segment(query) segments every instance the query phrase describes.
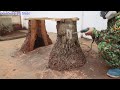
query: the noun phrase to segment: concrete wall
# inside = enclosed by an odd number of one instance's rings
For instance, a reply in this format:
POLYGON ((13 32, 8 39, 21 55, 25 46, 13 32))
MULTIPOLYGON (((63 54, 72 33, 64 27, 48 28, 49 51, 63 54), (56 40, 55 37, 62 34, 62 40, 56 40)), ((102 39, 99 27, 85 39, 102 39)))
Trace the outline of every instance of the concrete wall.
POLYGON ((12 16, 12 23, 15 24, 21 24, 21 20, 20 16, 12 16))
POLYGON ((20 16, 17 16, 8 15, 4 16, 0 16, 0 18, 11 18, 12 22, 12 24, 21 24, 21 20, 20 16))
POLYGON ((0 18, 0 36, 5 35, 13 31, 12 22, 11 18, 0 18))

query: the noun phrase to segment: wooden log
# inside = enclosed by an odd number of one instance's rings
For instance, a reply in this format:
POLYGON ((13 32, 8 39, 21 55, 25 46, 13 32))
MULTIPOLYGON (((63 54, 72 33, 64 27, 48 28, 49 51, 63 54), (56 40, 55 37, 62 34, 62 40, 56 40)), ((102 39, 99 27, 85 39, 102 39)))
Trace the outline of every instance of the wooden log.
POLYGON ((43 37, 44 42, 46 46, 49 44, 48 41, 47 37, 48 39, 48 37, 46 33, 48 33, 46 31, 45 24, 45 20, 41 20, 41 33, 43 37))
POLYGON ((32 19, 34 20, 29 20, 29 31, 27 35, 26 39, 23 44, 20 50, 21 51, 24 53, 30 52, 31 51, 37 48, 42 46, 46 46, 52 44, 52 42, 48 35, 47 36, 47 32, 45 28, 45 21, 43 20, 36 20, 32 19))
POLYGON ((30 50, 31 52, 34 48, 35 41, 37 36, 37 21, 35 20, 31 20, 31 30, 30 28, 31 32, 30 45, 30 50))
POLYGON ((78 36, 77 33, 72 35, 72 38, 67 37, 67 31, 73 32, 71 33, 77 32, 77 28, 76 21, 75 21, 71 19, 62 19, 62 21, 57 21, 57 39, 56 43, 55 43, 53 48, 50 54, 48 65, 49 67, 50 68, 54 70, 64 70, 77 69, 84 65, 86 63, 86 59, 84 53, 83 53, 78 40, 78 36))

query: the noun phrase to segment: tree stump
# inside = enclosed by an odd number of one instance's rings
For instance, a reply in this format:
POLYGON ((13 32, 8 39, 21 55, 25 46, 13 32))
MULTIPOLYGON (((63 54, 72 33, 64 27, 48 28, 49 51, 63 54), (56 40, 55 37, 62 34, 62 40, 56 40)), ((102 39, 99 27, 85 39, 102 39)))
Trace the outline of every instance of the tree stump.
POLYGON ((41 20, 31 19, 29 21, 29 31, 27 35, 26 39, 23 44, 20 50, 21 51, 24 53, 30 52, 31 51, 37 48, 42 46, 46 46, 52 44, 52 43, 51 39, 50 39, 48 34, 47 33, 45 25, 45 20, 41 20))
POLYGON ((48 67, 54 70, 62 71, 64 70, 77 69, 84 65, 86 63, 86 59, 84 53, 83 53, 78 40, 78 36, 77 33, 76 34, 72 34, 72 38, 71 36, 69 37, 67 37, 67 33, 68 31, 72 32, 72 33, 77 32, 77 27, 76 22, 78 20, 70 19, 61 19, 57 21, 57 38, 56 43, 55 43, 53 48, 50 54, 48 65, 48 67))

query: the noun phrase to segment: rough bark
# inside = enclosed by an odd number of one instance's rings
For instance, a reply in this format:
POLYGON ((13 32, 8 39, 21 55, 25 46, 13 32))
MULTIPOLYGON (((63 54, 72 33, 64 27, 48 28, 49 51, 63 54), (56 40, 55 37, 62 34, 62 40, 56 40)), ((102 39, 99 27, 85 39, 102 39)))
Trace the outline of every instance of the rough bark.
POLYGON ((64 70, 77 69, 84 65, 86 63, 86 59, 84 55, 84 53, 83 53, 78 40, 78 35, 76 34, 73 34, 71 39, 66 36, 67 35, 66 30, 70 30, 74 33, 74 32, 78 32, 77 31, 76 21, 73 21, 68 19, 67 21, 67 19, 62 21, 57 21, 57 39, 56 43, 55 43, 53 48, 50 54, 48 65, 49 67, 50 68, 54 70, 64 70))
POLYGON ((45 21, 43 20, 29 20, 29 31, 27 35, 26 40, 25 40, 23 45, 22 46, 20 50, 21 51, 24 53, 26 53, 35 49, 42 46, 46 46, 52 44, 52 42, 48 35, 47 34, 45 26, 45 21))

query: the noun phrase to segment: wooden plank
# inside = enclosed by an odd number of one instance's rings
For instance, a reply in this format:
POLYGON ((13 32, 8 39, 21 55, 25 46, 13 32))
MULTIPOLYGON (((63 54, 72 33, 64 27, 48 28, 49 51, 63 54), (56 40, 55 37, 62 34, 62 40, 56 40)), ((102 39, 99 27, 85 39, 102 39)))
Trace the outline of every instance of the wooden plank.
POLYGON ((76 17, 73 18, 47 18, 47 20, 58 21, 60 21, 70 19, 74 21, 76 21, 80 19, 76 17))
POLYGON ((59 21, 69 19, 74 20, 72 21, 76 21, 80 19, 78 17, 68 18, 53 18, 43 17, 41 18, 25 18, 25 20, 46 20, 59 21))
POLYGON ((39 18, 26 18, 23 20, 45 20, 49 18, 47 17, 43 17, 39 18))

